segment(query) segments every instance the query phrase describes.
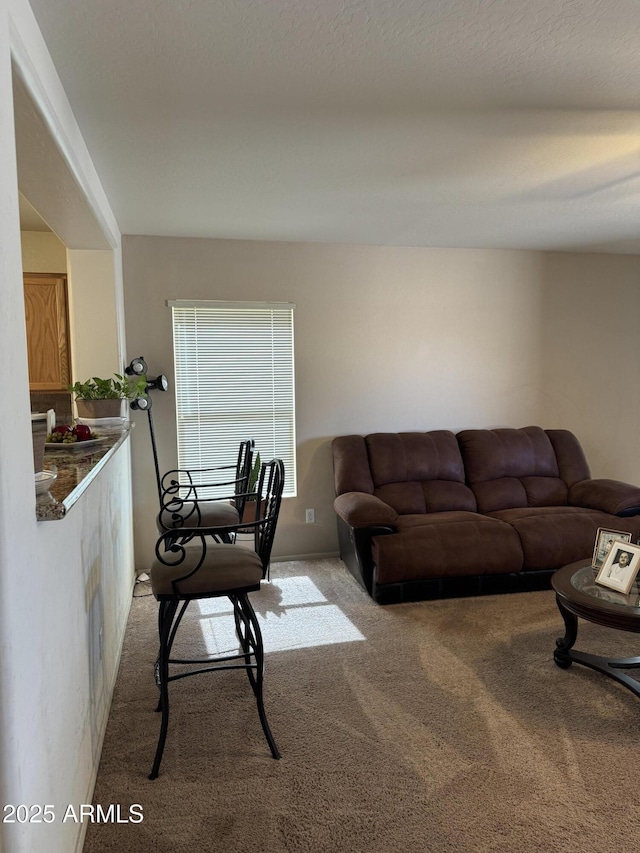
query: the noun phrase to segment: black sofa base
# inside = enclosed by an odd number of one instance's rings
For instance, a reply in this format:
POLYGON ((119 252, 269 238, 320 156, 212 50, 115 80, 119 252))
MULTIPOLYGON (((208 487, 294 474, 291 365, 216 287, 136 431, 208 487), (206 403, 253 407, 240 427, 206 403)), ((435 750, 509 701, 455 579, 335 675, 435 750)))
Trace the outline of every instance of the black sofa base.
POLYGON ((378 604, 390 604, 422 600, 475 596, 543 590, 551 588, 550 580, 556 570, 546 570, 542 571, 513 573, 497 575, 485 575, 419 580, 395 584, 373 584, 372 597, 378 604))

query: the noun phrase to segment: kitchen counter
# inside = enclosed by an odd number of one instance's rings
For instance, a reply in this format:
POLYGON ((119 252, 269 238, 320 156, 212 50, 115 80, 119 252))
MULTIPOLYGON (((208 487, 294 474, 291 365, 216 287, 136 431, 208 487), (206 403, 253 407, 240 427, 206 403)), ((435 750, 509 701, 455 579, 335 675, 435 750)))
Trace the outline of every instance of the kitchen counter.
POLYGON ((56 473, 58 477, 48 491, 36 497, 36 517, 38 521, 58 520, 64 517, 67 511, 71 508, 124 441, 129 437, 131 426, 129 425, 122 430, 104 433, 99 442, 88 447, 83 447, 84 442, 45 449, 44 470, 56 473))

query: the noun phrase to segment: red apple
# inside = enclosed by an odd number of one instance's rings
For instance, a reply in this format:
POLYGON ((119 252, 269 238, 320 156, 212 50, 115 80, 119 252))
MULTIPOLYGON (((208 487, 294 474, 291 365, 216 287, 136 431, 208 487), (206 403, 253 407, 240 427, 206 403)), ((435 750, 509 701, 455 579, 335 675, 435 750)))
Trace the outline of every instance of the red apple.
POLYGON ((58 425, 53 427, 52 433, 59 433, 64 435, 72 432, 71 426, 64 424, 66 425, 58 425))
POLYGON ((82 441, 86 441, 91 439, 91 431, 88 425, 82 424, 76 424, 72 430, 72 434, 76 436, 78 442, 82 441))

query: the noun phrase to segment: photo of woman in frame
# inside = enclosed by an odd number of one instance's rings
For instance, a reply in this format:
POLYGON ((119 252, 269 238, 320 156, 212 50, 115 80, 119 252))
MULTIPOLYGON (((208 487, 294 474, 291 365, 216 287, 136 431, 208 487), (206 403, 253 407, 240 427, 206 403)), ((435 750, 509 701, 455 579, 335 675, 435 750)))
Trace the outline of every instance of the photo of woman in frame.
POLYGON ((595 582, 625 594, 629 593, 640 567, 640 546, 634 545, 629 542, 618 540, 614 540, 607 556, 596 578, 595 582))

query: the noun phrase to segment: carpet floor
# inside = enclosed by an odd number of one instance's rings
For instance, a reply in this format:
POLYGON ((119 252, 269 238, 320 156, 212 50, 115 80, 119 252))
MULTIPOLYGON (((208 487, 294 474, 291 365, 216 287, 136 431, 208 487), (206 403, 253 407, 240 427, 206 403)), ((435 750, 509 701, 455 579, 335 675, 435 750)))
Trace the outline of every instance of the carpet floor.
MULTIPOLYGON (((563 671, 553 663, 554 640, 565 632, 551 591, 380 606, 370 601, 338 559, 274 563, 271 582, 251 596, 263 628, 266 649, 265 706, 282 759, 271 759, 244 671, 202 675, 172 683, 169 736, 158 780, 148 781, 159 728, 153 670, 157 649, 156 604, 152 596, 134 599, 103 749, 94 801, 103 806, 141 804, 143 822, 90 824, 84 853, 216 851, 231 853, 460 853, 565 853, 635 853, 640 843, 637 817, 640 761, 640 699, 608 678, 577 664, 563 671)), ((231 613, 222 601, 190 606, 177 638, 174 655, 226 650, 234 644, 231 613)), ((637 654, 639 637, 581 622, 576 648, 615 655, 637 654)))

